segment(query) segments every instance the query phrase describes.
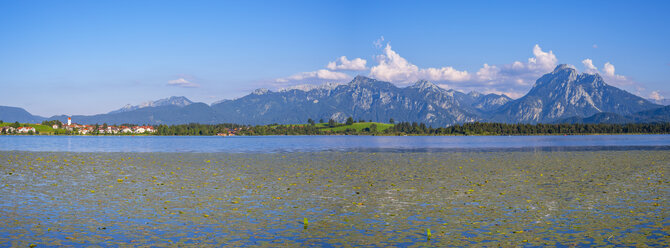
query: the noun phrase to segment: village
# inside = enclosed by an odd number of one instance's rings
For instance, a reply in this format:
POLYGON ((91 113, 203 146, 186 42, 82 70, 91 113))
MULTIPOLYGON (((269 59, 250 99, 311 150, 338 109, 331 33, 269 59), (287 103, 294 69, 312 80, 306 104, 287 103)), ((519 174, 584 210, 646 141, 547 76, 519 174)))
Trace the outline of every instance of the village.
POLYGON ((156 130, 151 126, 134 126, 130 127, 126 126, 109 126, 105 125, 101 126, 98 125, 96 130, 96 126, 92 125, 84 125, 73 123, 70 117, 68 117, 67 125, 62 125, 60 128, 56 123, 51 127, 54 129, 63 129, 80 134, 91 134, 97 131, 97 133, 102 134, 135 134, 154 133, 156 130))
POLYGON ((4 127, 0 127, 0 133, 3 134, 35 134, 36 132, 35 128, 27 126, 28 127, 19 127, 17 128, 9 126, 2 126, 4 127))
POLYGON ((94 125, 74 123, 70 116, 66 123, 56 120, 46 120, 41 123, 21 123, 17 122, 11 123, 0 121, 0 135, 201 135, 224 136, 238 136, 240 132, 244 132, 245 128, 240 126, 224 124, 214 126, 191 124, 177 125, 173 126, 161 125, 157 126, 128 124, 118 125, 96 124, 94 125))
MULTIPOLYGON (((71 133, 87 135, 85 134, 151 134, 157 132, 153 126, 135 126, 127 127, 129 126, 88 125, 72 123, 72 121, 69 116, 67 124, 63 124, 59 122, 52 124, 51 127, 55 130, 66 130, 71 133)), ((0 134, 39 134, 35 128, 30 126, 12 127, 14 126, 2 126, 0 129, 0 134)))

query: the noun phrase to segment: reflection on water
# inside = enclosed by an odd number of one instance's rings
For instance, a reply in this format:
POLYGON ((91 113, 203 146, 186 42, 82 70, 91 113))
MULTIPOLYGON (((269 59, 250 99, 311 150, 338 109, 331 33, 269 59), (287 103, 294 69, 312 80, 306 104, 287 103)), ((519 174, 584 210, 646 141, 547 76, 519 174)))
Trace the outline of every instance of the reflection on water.
POLYGON ((490 150, 494 149, 505 150, 526 150, 539 149, 544 151, 554 149, 576 150, 645 148, 666 149, 670 144, 670 135, 589 135, 585 136, 405 136, 269 136, 223 137, 201 136, 0 136, 0 150, 9 151, 56 151, 79 152, 211 152, 243 153, 247 152, 258 153, 336 151, 441 151, 490 150))

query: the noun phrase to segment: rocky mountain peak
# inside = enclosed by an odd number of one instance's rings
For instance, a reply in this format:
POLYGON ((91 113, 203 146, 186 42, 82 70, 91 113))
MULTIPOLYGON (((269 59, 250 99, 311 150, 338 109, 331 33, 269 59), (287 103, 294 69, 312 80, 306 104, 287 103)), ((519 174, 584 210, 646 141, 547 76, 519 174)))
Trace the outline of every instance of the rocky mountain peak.
POLYGON ((468 93, 468 95, 474 98, 478 98, 483 95, 479 92, 475 91, 472 91, 468 93))
POLYGON ((419 89, 419 91, 432 90, 440 90, 440 88, 438 86, 431 82, 424 80, 419 80, 413 85, 409 87, 419 89))
POLYGON ((173 105, 183 107, 191 104, 194 103, 187 98, 183 96, 173 96, 168 98, 162 99, 156 101, 145 103, 147 107, 148 106, 158 106, 173 105))
POLYGON ((572 116, 583 117, 604 112, 615 113, 621 115, 625 115, 657 107, 657 105, 643 99, 628 92, 606 84, 602 77, 598 74, 578 73, 573 66, 563 64, 557 66, 554 71, 546 74, 539 78, 529 93, 523 97, 512 102, 501 109, 497 114, 497 121, 513 122, 546 123, 572 116))
POLYGON ((544 89, 551 89, 556 88, 556 84, 561 84, 565 85, 573 82, 577 79, 578 75, 577 70, 572 65, 564 64, 560 64, 550 73, 548 73, 537 79, 531 90, 531 92, 544 89))
POLYGON ((187 98, 183 96, 172 96, 172 97, 161 99, 154 101, 149 101, 142 103, 138 105, 132 105, 128 104, 121 108, 120 109, 109 112, 110 114, 114 113, 118 113, 131 111, 143 108, 150 107, 171 106, 175 106, 182 107, 187 106, 194 103, 187 98))
POLYGON ((595 74, 581 73, 576 80, 577 82, 581 82, 583 85, 587 85, 592 87, 593 88, 601 88, 607 86, 607 85, 602 77, 598 74, 595 74))
POLYGON ((262 95, 266 94, 270 92, 270 90, 265 88, 259 88, 255 90, 252 93, 252 94, 257 95, 262 95))
POLYGON ((359 75, 357 76, 348 84, 353 85, 370 84, 376 81, 375 79, 370 78, 363 76, 359 75))
POLYGON ((552 73, 567 72, 571 72, 569 73, 575 72, 576 74, 576 70, 574 66, 569 64, 560 64, 556 66, 552 73))

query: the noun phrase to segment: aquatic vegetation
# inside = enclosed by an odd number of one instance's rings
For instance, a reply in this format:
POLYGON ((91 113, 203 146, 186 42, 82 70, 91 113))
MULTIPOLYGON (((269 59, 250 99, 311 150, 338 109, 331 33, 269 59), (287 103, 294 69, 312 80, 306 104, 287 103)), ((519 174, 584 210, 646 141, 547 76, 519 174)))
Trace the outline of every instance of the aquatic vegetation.
POLYGON ((613 246, 663 246, 668 244, 670 236, 668 207, 670 151, 625 151, 549 152, 445 152, 438 153, 348 152, 282 153, 274 154, 116 153, 0 152, 0 246, 55 246, 78 245, 118 246, 266 246, 468 246, 475 244, 486 246, 613 246))

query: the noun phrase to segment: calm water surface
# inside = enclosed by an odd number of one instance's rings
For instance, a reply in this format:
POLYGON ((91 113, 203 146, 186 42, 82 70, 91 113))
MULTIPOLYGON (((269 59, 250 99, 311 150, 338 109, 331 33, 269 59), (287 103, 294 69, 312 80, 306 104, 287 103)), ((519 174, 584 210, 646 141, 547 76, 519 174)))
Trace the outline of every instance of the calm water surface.
POLYGON ((670 148, 670 135, 578 135, 576 136, 249 136, 227 137, 205 136, 0 136, 0 150, 9 151, 54 151, 77 152, 224 152, 232 153, 259 152, 294 152, 384 150, 424 150, 493 149, 546 148, 582 149, 610 147, 615 149, 638 148, 670 148))

